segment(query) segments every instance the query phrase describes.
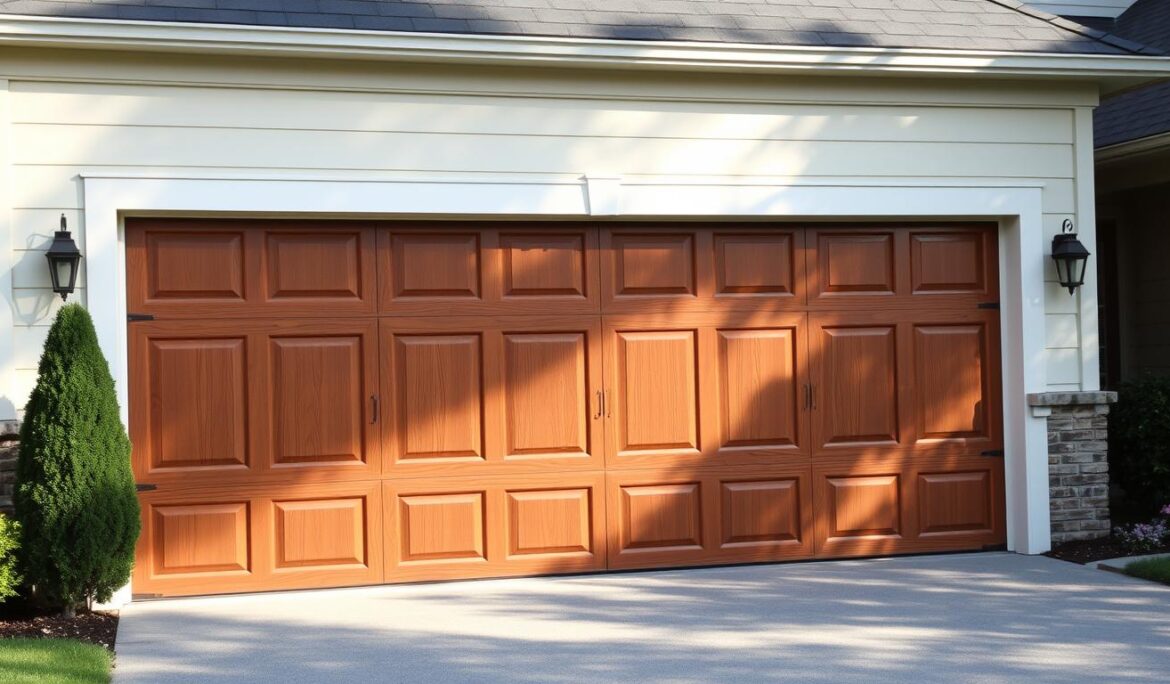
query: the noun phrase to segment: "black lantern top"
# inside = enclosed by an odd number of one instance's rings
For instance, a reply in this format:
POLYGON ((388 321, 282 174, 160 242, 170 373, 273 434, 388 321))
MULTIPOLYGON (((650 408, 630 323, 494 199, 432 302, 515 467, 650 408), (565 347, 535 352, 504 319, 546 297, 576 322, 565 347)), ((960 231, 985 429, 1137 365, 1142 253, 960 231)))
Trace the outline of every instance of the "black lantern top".
POLYGON ((1091 254, 1078 239, 1071 220, 1066 220, 1062 226, 1062 233, 1054 237, 1052 247, 1052 257, 1055 262, 1059 282, 1073 294, 1076 288, 1083 285, 1088 258, 1091 254))
POLYGON ((81 253, 67 228, 66 218, 63 214, 60 221, 60 229, 56 232, 52 243, 46 255, 48 261, 53 291, 61 296, 64 301, 75 289, 81 257, 81 253))

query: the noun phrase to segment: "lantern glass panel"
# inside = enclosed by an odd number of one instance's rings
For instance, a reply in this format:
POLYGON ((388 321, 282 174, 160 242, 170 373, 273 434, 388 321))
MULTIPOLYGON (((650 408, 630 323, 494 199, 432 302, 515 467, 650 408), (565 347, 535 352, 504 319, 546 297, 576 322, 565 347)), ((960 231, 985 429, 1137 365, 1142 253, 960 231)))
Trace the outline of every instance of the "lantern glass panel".
POLYGON ((69 286, 73 286, 73 265, 70 259, 58 259, 54 265, 55 269, 54 286, 59 289, 62 285, 69 286))

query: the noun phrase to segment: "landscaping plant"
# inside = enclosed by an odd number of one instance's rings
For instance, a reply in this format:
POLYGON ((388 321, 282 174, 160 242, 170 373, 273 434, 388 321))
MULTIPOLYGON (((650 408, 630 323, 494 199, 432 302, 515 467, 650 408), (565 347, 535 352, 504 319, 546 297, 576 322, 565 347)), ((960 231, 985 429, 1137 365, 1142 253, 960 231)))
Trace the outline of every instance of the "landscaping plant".
POLYGON ((69 639, 45 638, 16 638, 0 640, 0 684, 105 684, 109 682, 112 663, 111 653, 104 647, 69 639))
POLYGON ((17 571, 17 563, 16 552, 19 546, 20 524, 5 515, 0 515, 0 602, 16 595, 21 579, 17 571))
POLYGON ((1118 401, 1110 411, 1109 424, 1109 463, 1111 476, 1135 505, 1147 509, 1170 500, 1170 378, 1148 376, 1125 384, 1120 388, 1118 401))
POLYGON ((1113 533, 1116 540, 1129 553, 1147 553, 1161 550, 1165 545, 1170 544, 1170 503, 1160 508, 1159 515, 1147 523, 1139 523, 1115 528, 1113 533))
POLYGON ((61 308, 50 330, 39 365, 38 379, 27 406, 22 428, 15 502, 16 516, 23 528, 23 542, 19 556, 26 582, 32 587, 34 597, 70 617, 78 606, 94 601, 109 601, 113 592, 129 580, 140 523, 139 508, 130 461, 130 443, 119 416, 113 378, 99 347, 92 320, 83 307, 73 304, 61 308))
POLYGON ((1136 577, 1170 585, 1170 557, 1157 557, 1130 563, 1123 569, 1126 574, 1136 577))
POLYGON ((1118 542, 1128 553, 1147 553, 1157 551, 1163 547, 1170 532, 1164 520, 1154 520, 1148 523, 1138 523, 1128 526, 1115 528, 1114 535, 1118 542))

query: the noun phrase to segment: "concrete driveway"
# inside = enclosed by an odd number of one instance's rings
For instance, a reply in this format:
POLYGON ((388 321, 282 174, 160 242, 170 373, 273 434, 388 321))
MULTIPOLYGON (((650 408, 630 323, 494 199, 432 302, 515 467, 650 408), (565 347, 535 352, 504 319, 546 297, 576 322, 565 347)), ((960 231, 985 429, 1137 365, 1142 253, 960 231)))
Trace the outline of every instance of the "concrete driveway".
POLYGON ((1164 681, 1170 661, 1170 588, 1042 557, 993 553, 892 559, 774 565, 557 578, 480 581, 134 603, 123 611, 118 637, 116 682, 391 682, 776 681, 1052 681, 1164 681))

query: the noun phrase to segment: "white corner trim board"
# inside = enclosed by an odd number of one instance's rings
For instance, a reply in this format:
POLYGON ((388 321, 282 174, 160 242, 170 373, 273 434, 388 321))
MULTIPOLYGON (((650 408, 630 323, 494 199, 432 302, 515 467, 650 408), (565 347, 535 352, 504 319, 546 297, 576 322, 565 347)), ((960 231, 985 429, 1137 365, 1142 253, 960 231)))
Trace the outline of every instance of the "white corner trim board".
POLYGON ((83 174, 89 301, 101 345, 111 363, 126 421, 128 375, 123 218, 134 215, 307 216, 366 218, 533 218, 586 219, 594 215, 619 216, 624 219, 681 218, 781 219, 785 220, 914 218, 995 220, 1000 224, 1001 315, 1004 405, 1007 536, 1009 549, 1025 553, 1045 552, 1050 546, 1047 435, 1046 421, 1029 413, 1025 395, 1046 390, 1045 344, 1042 183, 964 185, 927 180, 836 182, 826 185, 808 181, 769 185, 716 179, 628 183, 611 176, 586 176, 576 183, 563 180, 500 182, 424 178, 397 181, 317 180, 263 178, 126 176, 83 174))
POLYGON ((755 71, 805 73, 855 72, 1016 77, 1069 78, 1103 82, 1106 90, 1137 85, 1153 79, 1170 77, 1170 58, 1154 56, 1038 53, 867 47, 821 47, 670 41, 646 41, 526 36, 422 33, 84 19, 9 15, 0 17, 0 45, 350 59, 576 67, 706 71, 755 71))

